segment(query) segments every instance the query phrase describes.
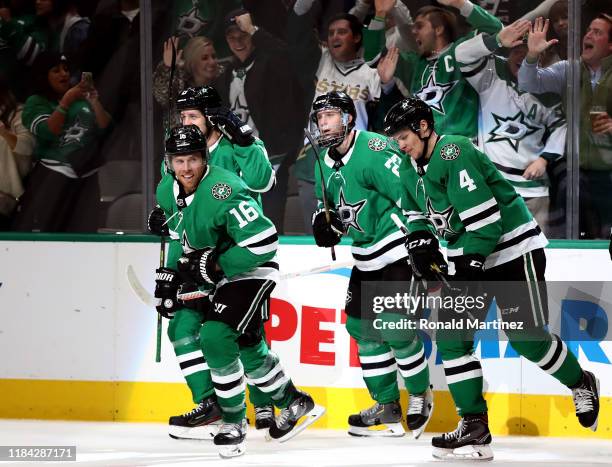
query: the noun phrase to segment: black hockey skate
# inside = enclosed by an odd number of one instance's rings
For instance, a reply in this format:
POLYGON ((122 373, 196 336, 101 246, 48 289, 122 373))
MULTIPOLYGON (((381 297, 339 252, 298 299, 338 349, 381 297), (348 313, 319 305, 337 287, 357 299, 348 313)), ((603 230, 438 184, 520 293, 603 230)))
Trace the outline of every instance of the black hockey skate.
POLYGON ((175 439, 199 439, 197 440, 213 439, 219 428, 221 417, 221 411, 214 396, 205 399, 201 402, 191 411, 182 415, 169 417, 169 436, 175 439))
POLYGON ((432 415, 434 406, 433 401, 432 385, 422 394, 410 394, 409 396, 407 416, 407 427, 411 430, 414 439, 418 439, 425 429, 432 415))
POLYGON ((223 422, 214 438, 214 443, 218 448, 219 456, 223 458, 229 458, 241 456, 245 453, 246 443, 247 423, 245 418, 239 423, 229 423, 223 422))
POLYGON ((279 415, 271 426, 267 435, 267 439, 282 442, 287 441, 300 433, 319 418, 325 413, 325 408, 321 406, 316 405, 310 395, 294 388, 293 389, 295 395, 293 400, 287 407, 282 409, 279 415))
POLYGON ((274 406, 270 404, 271 405, 257 406, 254 407, 255 411, 255 428, 258 430, 269 428, 274 424, 274 406))
POLYGON ((598 425, 599 403, 599 380, 590 371, 583 371, 583 376, 578 386, 572 388, 573 398, 576 411, 576 415, 581 425, 594 431, 596 431, 598 425))
POLYGON ((377 402, 371 407, 362 411, 357 414, 350 415, 348 420, 349 426, 348 433, 353 436, 374 437, 399 437, 404 436, 405 431, 401 423, 402 415, 402 410, 399 401, 383 404, 377 402))
POLYGON ((478 414, 476 415, 465 415, 459 422, 457 429, 453 432, 445 433, 440 436, 432 437, 433 455, 434 458, 445 460, 493 460, 493 453, 490 446, 492 439, 488 426, 488 419, 487 414, 478 414))

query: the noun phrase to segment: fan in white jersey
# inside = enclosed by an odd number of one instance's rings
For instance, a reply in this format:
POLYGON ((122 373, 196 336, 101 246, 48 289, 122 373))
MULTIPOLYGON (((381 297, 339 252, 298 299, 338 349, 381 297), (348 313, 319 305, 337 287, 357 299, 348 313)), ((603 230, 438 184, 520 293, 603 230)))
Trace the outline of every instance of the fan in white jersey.
MULTIPOLYGON (((522 92, 518 90, 516 81, 520 65, 527 52, 527 47, 521 43, 511 48, 508 60, 492 54, 501 46, 513 46, 508 42, 499 43, 496 37, 481 34, 460 44, 456 50, 456 58, 460 62, 463 75, 479 94, 479 147, 491 160, 504 177, 525 200, 528 207, 545 233, 549 210, 549 182, 546 170, 548 164, 563 157, 565 145, 567 126, 559 100, 522 92)), ((518 28, 528 26, 530 22, 519 20, 509 27, 518 28)), ((500 33, 499 40, 503 41, 506 36, 500 33)))

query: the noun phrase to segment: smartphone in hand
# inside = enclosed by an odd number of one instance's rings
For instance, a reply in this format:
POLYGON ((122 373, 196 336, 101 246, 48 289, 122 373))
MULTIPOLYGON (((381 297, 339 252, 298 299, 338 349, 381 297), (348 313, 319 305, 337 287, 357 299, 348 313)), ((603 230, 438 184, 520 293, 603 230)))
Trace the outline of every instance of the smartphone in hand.
POLYGON ((81 76, 81 80, 86 88, 87 89, 94 89, 93 76, 91 72, 82 72, 81 76))

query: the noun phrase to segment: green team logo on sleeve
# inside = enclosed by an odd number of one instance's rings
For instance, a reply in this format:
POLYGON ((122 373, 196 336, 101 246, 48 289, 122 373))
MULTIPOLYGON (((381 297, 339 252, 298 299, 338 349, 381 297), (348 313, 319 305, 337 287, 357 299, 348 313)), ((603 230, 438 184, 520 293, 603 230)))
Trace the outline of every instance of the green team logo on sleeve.
POLYGON ((369 149, 373 151, 381 151, 385 149, 387 145, 386 141, 382 140, 383 139, 376 137, 374 137, 369 139, 368 144, 369 149))
POLYGON ((440 151, 440 155, 442 159, 449 161, 455 160, 460 154, 460 150, 459 146, 453 143, 451 143, 443 146, 440 151))
POLYGON ((227 184, 223 183, 216 183, 211 189, 212 196, 218 200, 225 200, 231 195, 232 191, 231 187, 227 184))

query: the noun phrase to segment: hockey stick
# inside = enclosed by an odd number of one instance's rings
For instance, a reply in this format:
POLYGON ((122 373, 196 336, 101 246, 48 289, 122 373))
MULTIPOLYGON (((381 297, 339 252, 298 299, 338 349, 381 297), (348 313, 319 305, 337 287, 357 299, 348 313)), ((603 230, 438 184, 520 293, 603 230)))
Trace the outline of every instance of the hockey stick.
POLYGON ((133 292, 141 301, 145 305, 150 308, 156 308, 160 304, 160 300, 151 295, 142 284, 136 275, 136 274, 132 265, 128 265, 126 270, 126 274, 127 280, 133 292))
MULTIPOLYGON (((143 285, 138 278, 132 265, 128 265, 126 271, 127 280, 134 294, 138 297, 140 301, 148 307, 153 308, 159 305, 160 299, 155 298, 143 285)), ((353 266, 352 260, 335 264, 320 266, 304 270, 282 274, 280 277, 281 280, 286 280, 313 274, 323 273, 342 268, 349 268, 353 266)), ((202 298, 207 294, 197 291, 179 297, 183 300, 202 298)))
MULTIPOLYGON (((174 43, 171 37, 170 41, 172 48, 172 55, 170 73, 168 91, 168 117, 167 124, 171 129, 171 121, 174 107, 173 84, 176 66, 177 52, 174 43)), ((157 363, 161 362, 162 320, 162 316, 158 312, 156 335, 156 355, 155 360, 157 363)), ((160 268, 165 267, 165 257, 166 241, 164 236, 162 234, 160 245, 160 268)))
POLYGON ((328 272, 332 270, 343 268, 349 268, 353 266, 353 261, 348 261, 340 263, 322 266, 290 273, 281 274, 280 279, 282 280, 286 280, 307 275, 328 272))
MULTIPOLYGON (((162 325, 162 316, 158 312, 157 321, 157 327, 156 350, 156 356, 155 360, 157 363, 161 362, 161 347, 162 325)), ((160 245, 160 268, 163 268, 165 265, 165 248, 166 244, 165 237, 162 235, 160 245)))
MULTIPOLYGON (((437 280, 442 283, 446 290, 453 290, 438 264, 430 264, 430 269, 434 272, 437 280)), ((401 232, 406 236, 408 236, 409 232, 401 221, 398 215, 394 213, 391 213, 390 216, 392 220, 396 225, 401 232)))
MULTIPOLYGON (((308 129, 305 128, 304 131, 305 135, 309 142, 315 154, 320 173, 322 194, 326 221, 331 227, 331 221, 325 183, 320 157, 320 153, 319 148, 314 139, 310 133, 308 129)), ((336 261, 335 247, 331 245, 331 256, 333 261, 336 261)))

